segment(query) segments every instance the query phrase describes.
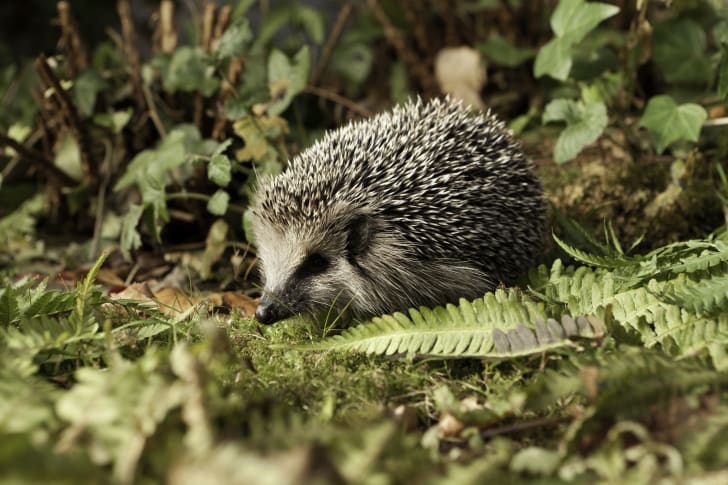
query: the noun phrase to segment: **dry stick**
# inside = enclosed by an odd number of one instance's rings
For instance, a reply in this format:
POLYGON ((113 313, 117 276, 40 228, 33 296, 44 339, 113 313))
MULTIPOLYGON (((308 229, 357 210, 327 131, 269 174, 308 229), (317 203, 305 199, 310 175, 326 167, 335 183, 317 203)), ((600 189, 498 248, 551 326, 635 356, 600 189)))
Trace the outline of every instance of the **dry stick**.
POLYGON ((427 34, 427 31, 424 20, 421 15, 418 15, 417 10, 413 4, 413 2, 420 6, 423 0, 406 0, 402 2, 403 11, 407 20, 414 28, 415 39, 417 43, 417 45, 421 52, 426 53, 430 53, 430 45, 427 34))
POLYGON ((431 94, 438 93, 439 89, 435 81, 431 72, 426 68, 418 57, 407 45, 402 35, 399 31, 393 24, 376 0, 368 0, 368 4, 381 24, 383 25, 385 36, 389 44, 393 46, 409 69, 419 81, 426 93, 431 94))
POLYGON ((132 84, 133 94, 139 108, 145 107, 145 101, 142 86, 142 82, 140 62, 140 58, 136 43, 136 36, 130 8, 129 0, 118 0, 117 7, 118 14, 121 21, 124 51, 130 70, 130 75, 132 84))
POLYGON ((95 190, 98 182, 98 174, 97 167, 92 162, 92 158, 90 154, 90 141, 76 109, 67 93, 61 86, 59 81, 48 64, 44 54, 40 54, 35 63, 35 67, 43 84, 48 88, 52 88, 53 97, 56 101, 61 112, 66 119, 79 148, 82 168, 84 173, 84 181, 91 190, 95 190))
POLYGON ((203 49, 207 52, 210 52, 215 16, 216 6, 211 0, 207 0, 204 5, 203 17, 200 44, 203 49))
POLYGON ((0 145, 9 147, 16 151, 21 157, 37 167, 39 169, 43 171, 50 177, 58 179, 65 187, 77 185, 77 181, 64 172, 56 166, 42 153, 34 149, 27 147, 21 143, 9 137, 4 134, 0 133, 0 145))
POLYGON ((346 3, 341 9, 337 17, 336 21, 326 42, 323 48, 319 61, 316 66, 310 80, 310 84, 314 86, 318 84, 329 61, 334 48, 338 41, 353 9, 352 5, 350 3, 346 3))
POLYGON ((303 91, 307 93, 313 94, 322 98, 330 100, 343 106, 363 117, 369 117, 373 114, 370 111, 351 100, 334 92, 309 85, 305 87, 303 91))
MULTIPOLYGON (((233 93, 233 86, 237 81, 238 76, 242 69, 242 62, 240 58, 232 58, 230 61, 226 78, 222 80, 221 87, 215 107, 215 118, 211 138, 219 140, 223 138, 227 121, 224 115, 224 106, 225 100, 233 93)), ((232 9, 229 5, 225 5, 221 9, 218 16, 218 20, 215 27, 213 44, 217 42, 229 25, 232 17, 232 9)))
POLYGON ((451 46, 457 44, 459 40, 457 34, 458 29, 457 28, 455 16, 453 12, 457 9, 447 0, 436 0, 440 5, 446 28, 445 43, 451 46))
POLYGON ((237 81, 243 68, 243 60, 240 58, 232 58, 229 65, 226 78, 222 81, 222 85, 217 102, 217 110, 215 122, 213 127, 212 136, 213 139, 221 140, 224 135, 227 122, 224 113, 224 105, 227 98, 233 94, 233 86, 237 81))
POLYGON ((571 421, 572 417, 547 417, 543 418, 539 418, 528 421, 519 422, 485 430, 480 432, 481 438, 490 438, 496 436, 524 431, 531 429, 557 425, 571 421))
POLYGON ((214 49, 217 42, 223 34, 229 25, 231 20, 232 14, 232 7, 229 5, 225 5, 220 8, 216 24, 215 25, 211 43, 211 50, 214 49))
MULTIPOLYGON (((201 41, 200 44, 206 52, 210 52, 215 13, 216 8, 214 3, 208 0, 204 6, 201 41)), ((204 99, 201 93, 197 92, 195 96, 194 109, 194 123, 198 130, 202 131, 202 120, 204 112, 204 99)))
POLYGON ((88 60, 86 50, 79 33, 77 24, 71 13, 70 6, 67 1, 59 1, 57 7, 61 29, 60 47, 64 54, 66 61, 65 65, 67 74, 70 78, 74 78, 88 67, 88 60))
POLYGON ((111 143, 108 139, 104 139, 105 155, 103 163, 105 167, 103 180, 101 182, 97 194, 96 210, 93 236, 89 251, 90 259, 94 260, 98 258, 99 254, 100 241, 103 227, 105 208, 106 203, 105 198, 107 190, 110 181, 111 167, 110 169, 113 147, 111 143))
POLYGON ((159 15, 159 23, 157 27, 157 32, 155 32, 155 39, 158 34, 158 50, 164 53, 171 54, 175 49, 177 45, 177 33, 174 22, 174 4, 172 0, 162 0, 160 4, 159 15))

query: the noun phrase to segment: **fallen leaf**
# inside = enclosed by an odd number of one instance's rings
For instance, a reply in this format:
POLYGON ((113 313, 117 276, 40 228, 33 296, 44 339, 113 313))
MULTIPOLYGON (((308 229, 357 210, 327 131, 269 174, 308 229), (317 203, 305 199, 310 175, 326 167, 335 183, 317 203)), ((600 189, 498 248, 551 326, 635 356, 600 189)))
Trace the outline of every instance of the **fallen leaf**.
POLYGON ((258 300, 242 293, 234 292, 225 292, 223 295, 223 303, 233 309, 238 310, 246 316, 250 316, 254 315, 257 306, 258 300))

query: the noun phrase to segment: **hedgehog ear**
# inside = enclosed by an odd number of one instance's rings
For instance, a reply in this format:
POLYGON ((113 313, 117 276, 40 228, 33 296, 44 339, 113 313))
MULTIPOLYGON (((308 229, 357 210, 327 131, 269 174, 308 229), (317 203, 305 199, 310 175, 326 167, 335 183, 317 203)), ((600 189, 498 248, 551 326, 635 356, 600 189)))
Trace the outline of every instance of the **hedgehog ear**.
POLYGON ((373 228, 369 218, 365 215, 358 215, 349 222, 348 226, 347 247, 347 251, 350 257, 357 256, 365 252, 369 245, 373 228))

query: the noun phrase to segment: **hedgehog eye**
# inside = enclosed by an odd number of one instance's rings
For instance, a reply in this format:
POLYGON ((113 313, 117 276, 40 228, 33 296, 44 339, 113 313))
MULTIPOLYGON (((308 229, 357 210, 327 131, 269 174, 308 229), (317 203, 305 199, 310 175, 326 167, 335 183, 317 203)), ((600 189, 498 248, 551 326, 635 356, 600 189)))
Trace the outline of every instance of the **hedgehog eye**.
POLYGON ((323 272, 329 267, 329 259, 320 253, 311 253, 303 262, 297 272, 299 277, 304 278, 308 276, 312 276, 323 272))

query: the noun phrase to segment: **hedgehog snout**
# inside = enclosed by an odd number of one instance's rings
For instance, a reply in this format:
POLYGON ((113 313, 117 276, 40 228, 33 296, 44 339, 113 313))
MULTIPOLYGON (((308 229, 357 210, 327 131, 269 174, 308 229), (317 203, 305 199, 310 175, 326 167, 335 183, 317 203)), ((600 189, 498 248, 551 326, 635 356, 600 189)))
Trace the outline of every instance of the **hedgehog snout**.
POLYGON ((258 304, 255 314, 256 320, 262 324, 269 325, 277 322, 293 315, 293 314, 288 308, 275 298, 266 293, 261 298, 258 304))

